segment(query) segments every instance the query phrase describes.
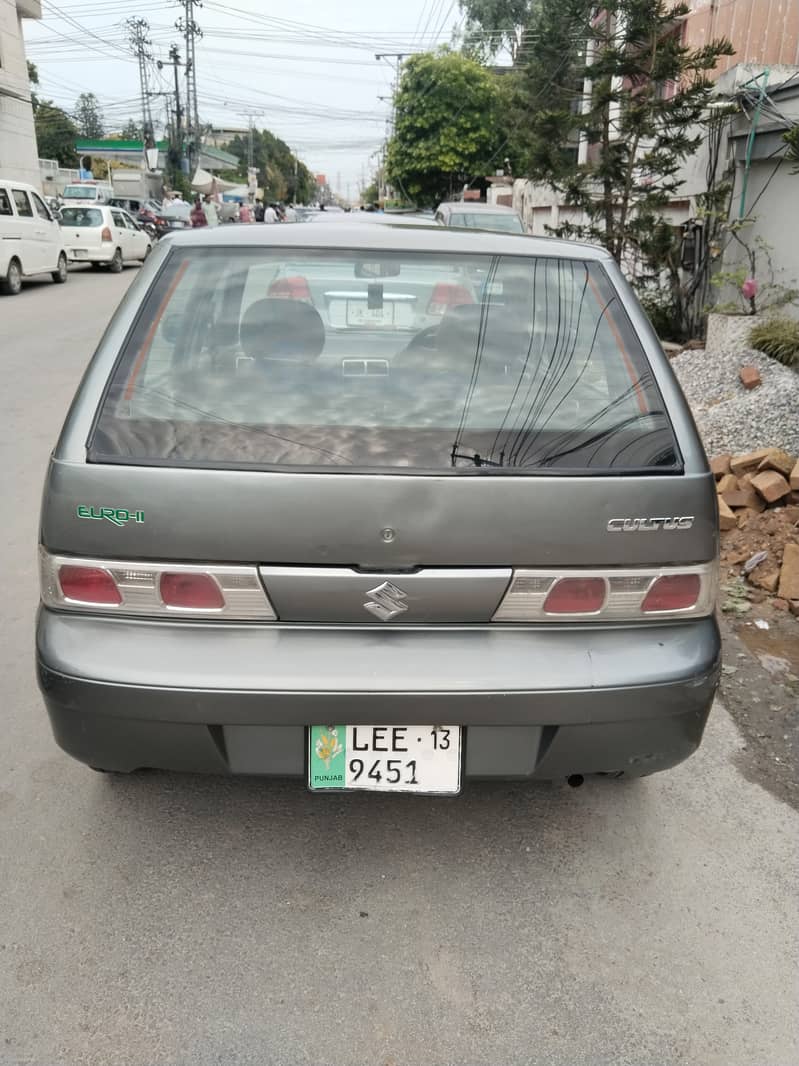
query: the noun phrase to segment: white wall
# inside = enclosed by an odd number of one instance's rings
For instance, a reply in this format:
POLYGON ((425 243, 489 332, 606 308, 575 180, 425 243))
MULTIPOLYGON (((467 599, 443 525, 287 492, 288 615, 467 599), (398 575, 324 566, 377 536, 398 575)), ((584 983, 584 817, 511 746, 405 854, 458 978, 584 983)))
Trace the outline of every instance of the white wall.
MULTIPOLYGON (((0 0, 0 177, 14 178, 40 186, 40 173, 32 109, 31 105, 21 20, 15 0, 0 0)), ((22 9, 27 12, 32 10, 28 4, 22 9)))

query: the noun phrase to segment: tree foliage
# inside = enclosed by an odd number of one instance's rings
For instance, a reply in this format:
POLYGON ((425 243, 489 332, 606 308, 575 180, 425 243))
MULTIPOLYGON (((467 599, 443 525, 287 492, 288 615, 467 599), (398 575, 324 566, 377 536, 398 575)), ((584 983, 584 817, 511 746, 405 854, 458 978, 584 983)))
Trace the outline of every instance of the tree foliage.
POLYGON ((124 140, 142 140, 142 124, 131 118, 122 126, 120 133, 120 138, 124 140))
POLYGON ((485 174, 503 147, 500 99, 496 78, 476 61, 462 54, 443 49, 438 52, 415 54, 404 64, 396 101, 396 127, 388 146, 386 166, 388 180, 404 196, 414 200, 421 206, 430 206, 460 190, 463 184, 485 174))
POLYGON ((74 116, 79 135, 85 138, 100 138, 104 136, 105 128, 101 109, 96 95, 91 92, 80 93, 75 105, 74 116))
POLYGON ((700 145, 709 121, 707 108, 713 84, 709 76, 721 56, 734 54, 729 42, 720 38, 693 49, 681 43, 679 17, 688 14, 688 5, 667 0, 610 0, 602 5, 601 17, 591 20, 595 4, 588 0, 544 0, 532 28, 540 33, 540 46, 534 59, 525 63, 521 78, 529 117, 525 147, 529 175, 547 181, 562 193, 566 204, 580 209, 585 221, 562 225, 557 233, 603 243, 618 261, 640 255, 651 262, 662 251, 664 210, 680 186, 679 167, 700 145), (587 162, 575 167, 574 151, 582 140, 587 147, 587 162), (590 92, 582 96, 582 77, 590 78, 590 92))
POLYGON ((38 154, 40 158, 56 159, 62 167, 77 167, 78 157, 75 148, 75 142, 78 136, 77 128, 65 111, 49 101, 40 100, 37 104, 34 117, 38 154))
MULTIPOLYGON (((303 163, 296 158, 287 144, 268 130, 253 130, 253 164, 257 169, 259 186, 263 187, 265 199, 269 201, 283 201, 297 203, 308 203, 314 198, 316 185, 314 177, 303 163)), ((237 135, 225 146, 225 150, 238 157, 240 162, 235 174, 236 178, 246 180, 249 154, 249 137, 237 135)))
POLYGON ((522 44, 525 26, 530 22, 534 11, 538 6, 538 0, 461 0, 460 7, 466 18, 466 26, 463 37, 467 50, 489 57, 494 55, 503 48, 507 48, 512 57, 516 57, 522 44))

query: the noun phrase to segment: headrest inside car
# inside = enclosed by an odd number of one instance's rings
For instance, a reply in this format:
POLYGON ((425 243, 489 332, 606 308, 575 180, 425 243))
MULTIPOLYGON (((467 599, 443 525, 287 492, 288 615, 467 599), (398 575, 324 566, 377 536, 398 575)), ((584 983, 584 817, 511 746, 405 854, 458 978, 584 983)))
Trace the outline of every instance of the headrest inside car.
POLYGON ((325 341, 324 325, 317 310, 306 302, 266 298, 252 303, 243 316, 240 329, 241 346, 248 357, 258 360, 264 359, 306 361, 316 359, 322 352, 325 341))

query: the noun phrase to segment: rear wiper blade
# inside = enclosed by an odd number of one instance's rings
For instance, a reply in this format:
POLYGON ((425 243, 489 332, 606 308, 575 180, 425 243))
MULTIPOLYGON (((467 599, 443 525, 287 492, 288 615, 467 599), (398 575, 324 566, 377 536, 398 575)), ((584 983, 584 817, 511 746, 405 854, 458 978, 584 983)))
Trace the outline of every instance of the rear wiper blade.
POLYGON ((492 467, 504 467, 504 451, 500 453, 499 462, 482 456, 476 452, 468 453, 458 452, 454 446, 451 452, 451 466, 456 466, 456 460, 467 460, 477 467, 487 466, 492 467))

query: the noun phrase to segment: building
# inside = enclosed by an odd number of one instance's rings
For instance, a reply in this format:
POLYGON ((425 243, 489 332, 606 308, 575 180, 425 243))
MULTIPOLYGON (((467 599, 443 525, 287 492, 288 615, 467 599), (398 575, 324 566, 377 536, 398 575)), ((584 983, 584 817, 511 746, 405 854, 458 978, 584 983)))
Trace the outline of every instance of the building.
POLYGON ((799 66, 799 4, 794 0, 687 0, 691 10, 684 20, 683 42, 693 48, 698 48, 710 41, 722 37, 730 40, 735 50, 735 56, 722 57, 716 69, 717 78, 741 62, 761 66, 799 66))
POLYGON ((22 26, 22 18, 41 18, 41 0, 0 0, 0 177, 17 179, 40 186, 40 174, 35 129, 30 94, 22 26))
MULTIPOLYGON (((735 116, 726 120, 720 154, 720 166, 729 168, 734 184, 730 219, 748 218, 747 242, 761 238, 770 246, 773 263, 786 285, 799 279, 799 216, 794 205, 799 201, 799 177, 793 173, 781 134, 799 121, 799 0, 687 0, 691 10, 670 29, 694 50, 721 36, 730 39, 736 55, 722 58, 714 72, 719 99, 739 106, 735 116)), ((542 235, 567 222, 578 225, 584 221, 580 211, 565 204, 560 195, 547 185, 519 179, 514 182, 513 203, 534 235, 542 235)), ((671 224, 688 234, 703 225, 701 207, 697 198, 707 190, 709 156, 706 142, 684 164, 678 177, 680 185, 665 213, 671 224)), ((740 265, 741 246, 729 241, 724 249, 724 267, 731 270, 740 265)), ((578 163, 594 160, 599 146, 577 145, 578 163)), ((499 185, 491 185, 488 199, 493 203, 508 192, 499 185)), ((583 92, 591 91, 588 81, 583 92)))
POLYGON ((238 137, 245 141, 248 138, 250 131, 249 127, 213 127, 204 137, 204 144, 212 148, 221 148, 226 144, 230 143, 234 138, 238 137))

